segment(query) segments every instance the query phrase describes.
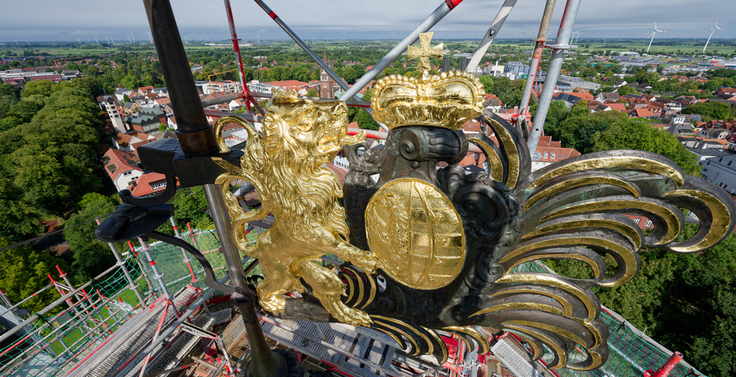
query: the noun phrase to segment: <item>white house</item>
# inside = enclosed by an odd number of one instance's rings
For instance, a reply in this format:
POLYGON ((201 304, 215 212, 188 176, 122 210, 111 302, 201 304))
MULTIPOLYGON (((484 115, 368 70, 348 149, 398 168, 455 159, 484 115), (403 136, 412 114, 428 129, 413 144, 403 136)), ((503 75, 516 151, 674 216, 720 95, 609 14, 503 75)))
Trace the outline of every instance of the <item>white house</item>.
POLYGON ((110 148, 104 155, 102 160, 105 165, 105 170, 113 182, 118 191, 128 188, 129 185, 143 175, 143 170, 137 166, 134 155, 128 152, 124 152, 113 148, 110 148))

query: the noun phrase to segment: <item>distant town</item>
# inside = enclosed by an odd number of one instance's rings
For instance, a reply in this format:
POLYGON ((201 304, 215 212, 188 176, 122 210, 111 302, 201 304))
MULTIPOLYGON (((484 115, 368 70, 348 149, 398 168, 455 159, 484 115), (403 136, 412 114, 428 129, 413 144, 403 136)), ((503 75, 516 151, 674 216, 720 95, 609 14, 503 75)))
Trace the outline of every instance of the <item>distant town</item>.
MULTIPOLYGON (((733 119, 736 100, 736 61, 735 56, 695 55, 679 53, 647 54, 642 51, 604 50, 605 45, 598 49, 589 48, 569 52, 553 98, 570 109, 582 102, 590 113, 616 111, 630 118, 647 120, 653 127, 672 134, 698 159, 704 177, 736 195, 736 132, 733 119), (720 114, 711 109, 724 109, 720 114)), ((55 83, 83 77, 102 78, 106 94, 96 98, 100 109, 105 111, 105 131, 109 137, 105 141, 109 149, 102 157, 106 172, 117 190, 130 188, 135 196, 151 195, 165 187, 162 175, 155 173, 145 173, 138 164, 137 147, 160 138, 173 137, 177 126, 166 88, 162 84, 156 58, 152 52, 122 52, 90 57, 49 56, 40 48, 14 53, 0 49, 0 81, 21 89, 28 83, 43 80, 55 83)), ((334 98, 342 93, 342 88, 313 63, 287 47, 246 45, 245 58, 248 90, 256 96, 268 97, 273 89, 292 90, 303 96, 334 98)), ((508 121, 518 118, 520 90, 528 76, 531 51, 522 46, 502 45, 488 53, 475 72, 487 85, 486 105, 508 121)), ((232 53, 223 53, 224 44, 206 43, 196 50, 189 62, 203 101, 243 91, 232 53)), ((349 85, 370 68, 380 54, 370 54, 371 43, 351 43, 347 46, 331 43, 329 55, 324 51, 328 63, 349 85)), ((582 153, 554 138, 553 132, 542 139, 537 150, 541 158, 535 164, 535 168, 582 153)), ((439 72, 465 68, 469 60, 472 43, 447 43, 442 61, 435 59, 433 69, 439 72)), ((245 103, 242 97, 207 107, 208 120, 213 123, 227 113, 245 112, 245 103)), ((383 73, 413 75, 415 62, 407 62, 403 56, 383 73)), ((378 129, 370 117, 353 117, 353 126, 378 129)), ((230 144, 244 143, 244 133, 232 130, 225 133, 230 144)), ((536 75, 533 98, 537 99, 546 78, 543 70, 536 75)), ((467 124, 466 133, 482 132, 477 125, 467 124)), ((483 165, 482 156, 473 156, 478 167, 483 165)), ((369 93, 373 82, 361 91, 361 96, 369 93)), ((533 114, 525 114, 531 122, 533 114)))

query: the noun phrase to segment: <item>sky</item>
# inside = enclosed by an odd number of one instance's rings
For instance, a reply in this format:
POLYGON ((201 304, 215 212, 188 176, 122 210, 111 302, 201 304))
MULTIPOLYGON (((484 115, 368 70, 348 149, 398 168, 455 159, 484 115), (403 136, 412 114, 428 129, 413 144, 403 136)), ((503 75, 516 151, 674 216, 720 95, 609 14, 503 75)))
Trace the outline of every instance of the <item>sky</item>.
MULTIPOLYGON (((149 40, 147 19, 142 1, 36 0, 4 0, 0 13, 0 42, 47 41, 105 41, 108 36, 118 42, 127 41, 130 32, 137 42, 149 40)), ((658 33, 657 38, 707 38, 705 31, 711 28, 719 16, 722 31, 716 30, 713 38, 736 38, 736 0, 582 0, 575 27, 582 32, 580 38, 645 38, 652 32, 656 20, 658 28, 668 33, 658 33)), ((303 39, 402 39, 426 17, 441 4, 443 0, 266 0, 273 11, 303 39)), ((230 37, 222 1, 171 0, 182 37, 188 40, 224 40, 230 37)), ((465 0, 432 29, 435 39, 482 38, 504 0, 465 0)), ((253 1, 231 0, 238 35, 241 40, 281 40, 289 38, 253 1)), ((519 0, 496 38, 534 38, 537 34, 545 0, 519 0)), ((554 38, 563 12, 565 0, 558 0, 548 38, 554 38)))

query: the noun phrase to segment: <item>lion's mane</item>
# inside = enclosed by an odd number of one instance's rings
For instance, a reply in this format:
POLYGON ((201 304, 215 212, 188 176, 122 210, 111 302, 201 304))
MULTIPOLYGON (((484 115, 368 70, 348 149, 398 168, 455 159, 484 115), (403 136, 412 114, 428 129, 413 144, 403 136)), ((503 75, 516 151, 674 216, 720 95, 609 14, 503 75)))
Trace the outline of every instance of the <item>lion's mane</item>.
POLYGON ((319 110, 317 104, 296 108, 296 110, 281 116, 271 111, 263 121, 263 144, 268 160, 262 171, 262 187, 267 189, 266 198, 271 204, 270 209, 286 229, 291 229, 293 237, 307 242, 312 229, 321 225, 336 232, 335 236, 348 240, 349 231, 345 219, 345 210, 338 202, 334 194, 342 195, 339 179, 325 164, 333 159, 337 152, 323 153, 318 146, 322 139, 331 135, 330 130, 319 130, 314 128, 315 112, 319 113, 320 121, 333 131, 345 126, 344 115, 339 112, 319 110), (289 131, 289 127, 295 127, 295 123, 300 128, 298 132, 307 133, 311 132, 314 142, 306 145, 296 140, 289 131))

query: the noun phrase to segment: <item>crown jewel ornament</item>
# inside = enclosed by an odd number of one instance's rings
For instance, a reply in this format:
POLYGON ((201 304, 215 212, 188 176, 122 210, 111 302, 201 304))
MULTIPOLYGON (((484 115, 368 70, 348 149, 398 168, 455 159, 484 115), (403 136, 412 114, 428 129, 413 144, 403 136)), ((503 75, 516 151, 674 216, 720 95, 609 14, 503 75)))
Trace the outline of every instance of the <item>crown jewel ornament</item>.
POLYGON ((439 75, 430 75, 429 57, 442 58, 442 45, 430 47, 432 33, 420 34, 421 47, 410 46, 408 50, 408 60, 419 58, 420 62, 417 67, 421 74, 419 78, 396 75, 392 75, 379 80, 373 90, 371 105, 374 119, 387 125, 389 129, 412 125, 431 126, 457 130, 465 123, 482 114, 485 91, 483 86, 475 75, 462 71, 443 72, 439 75))

